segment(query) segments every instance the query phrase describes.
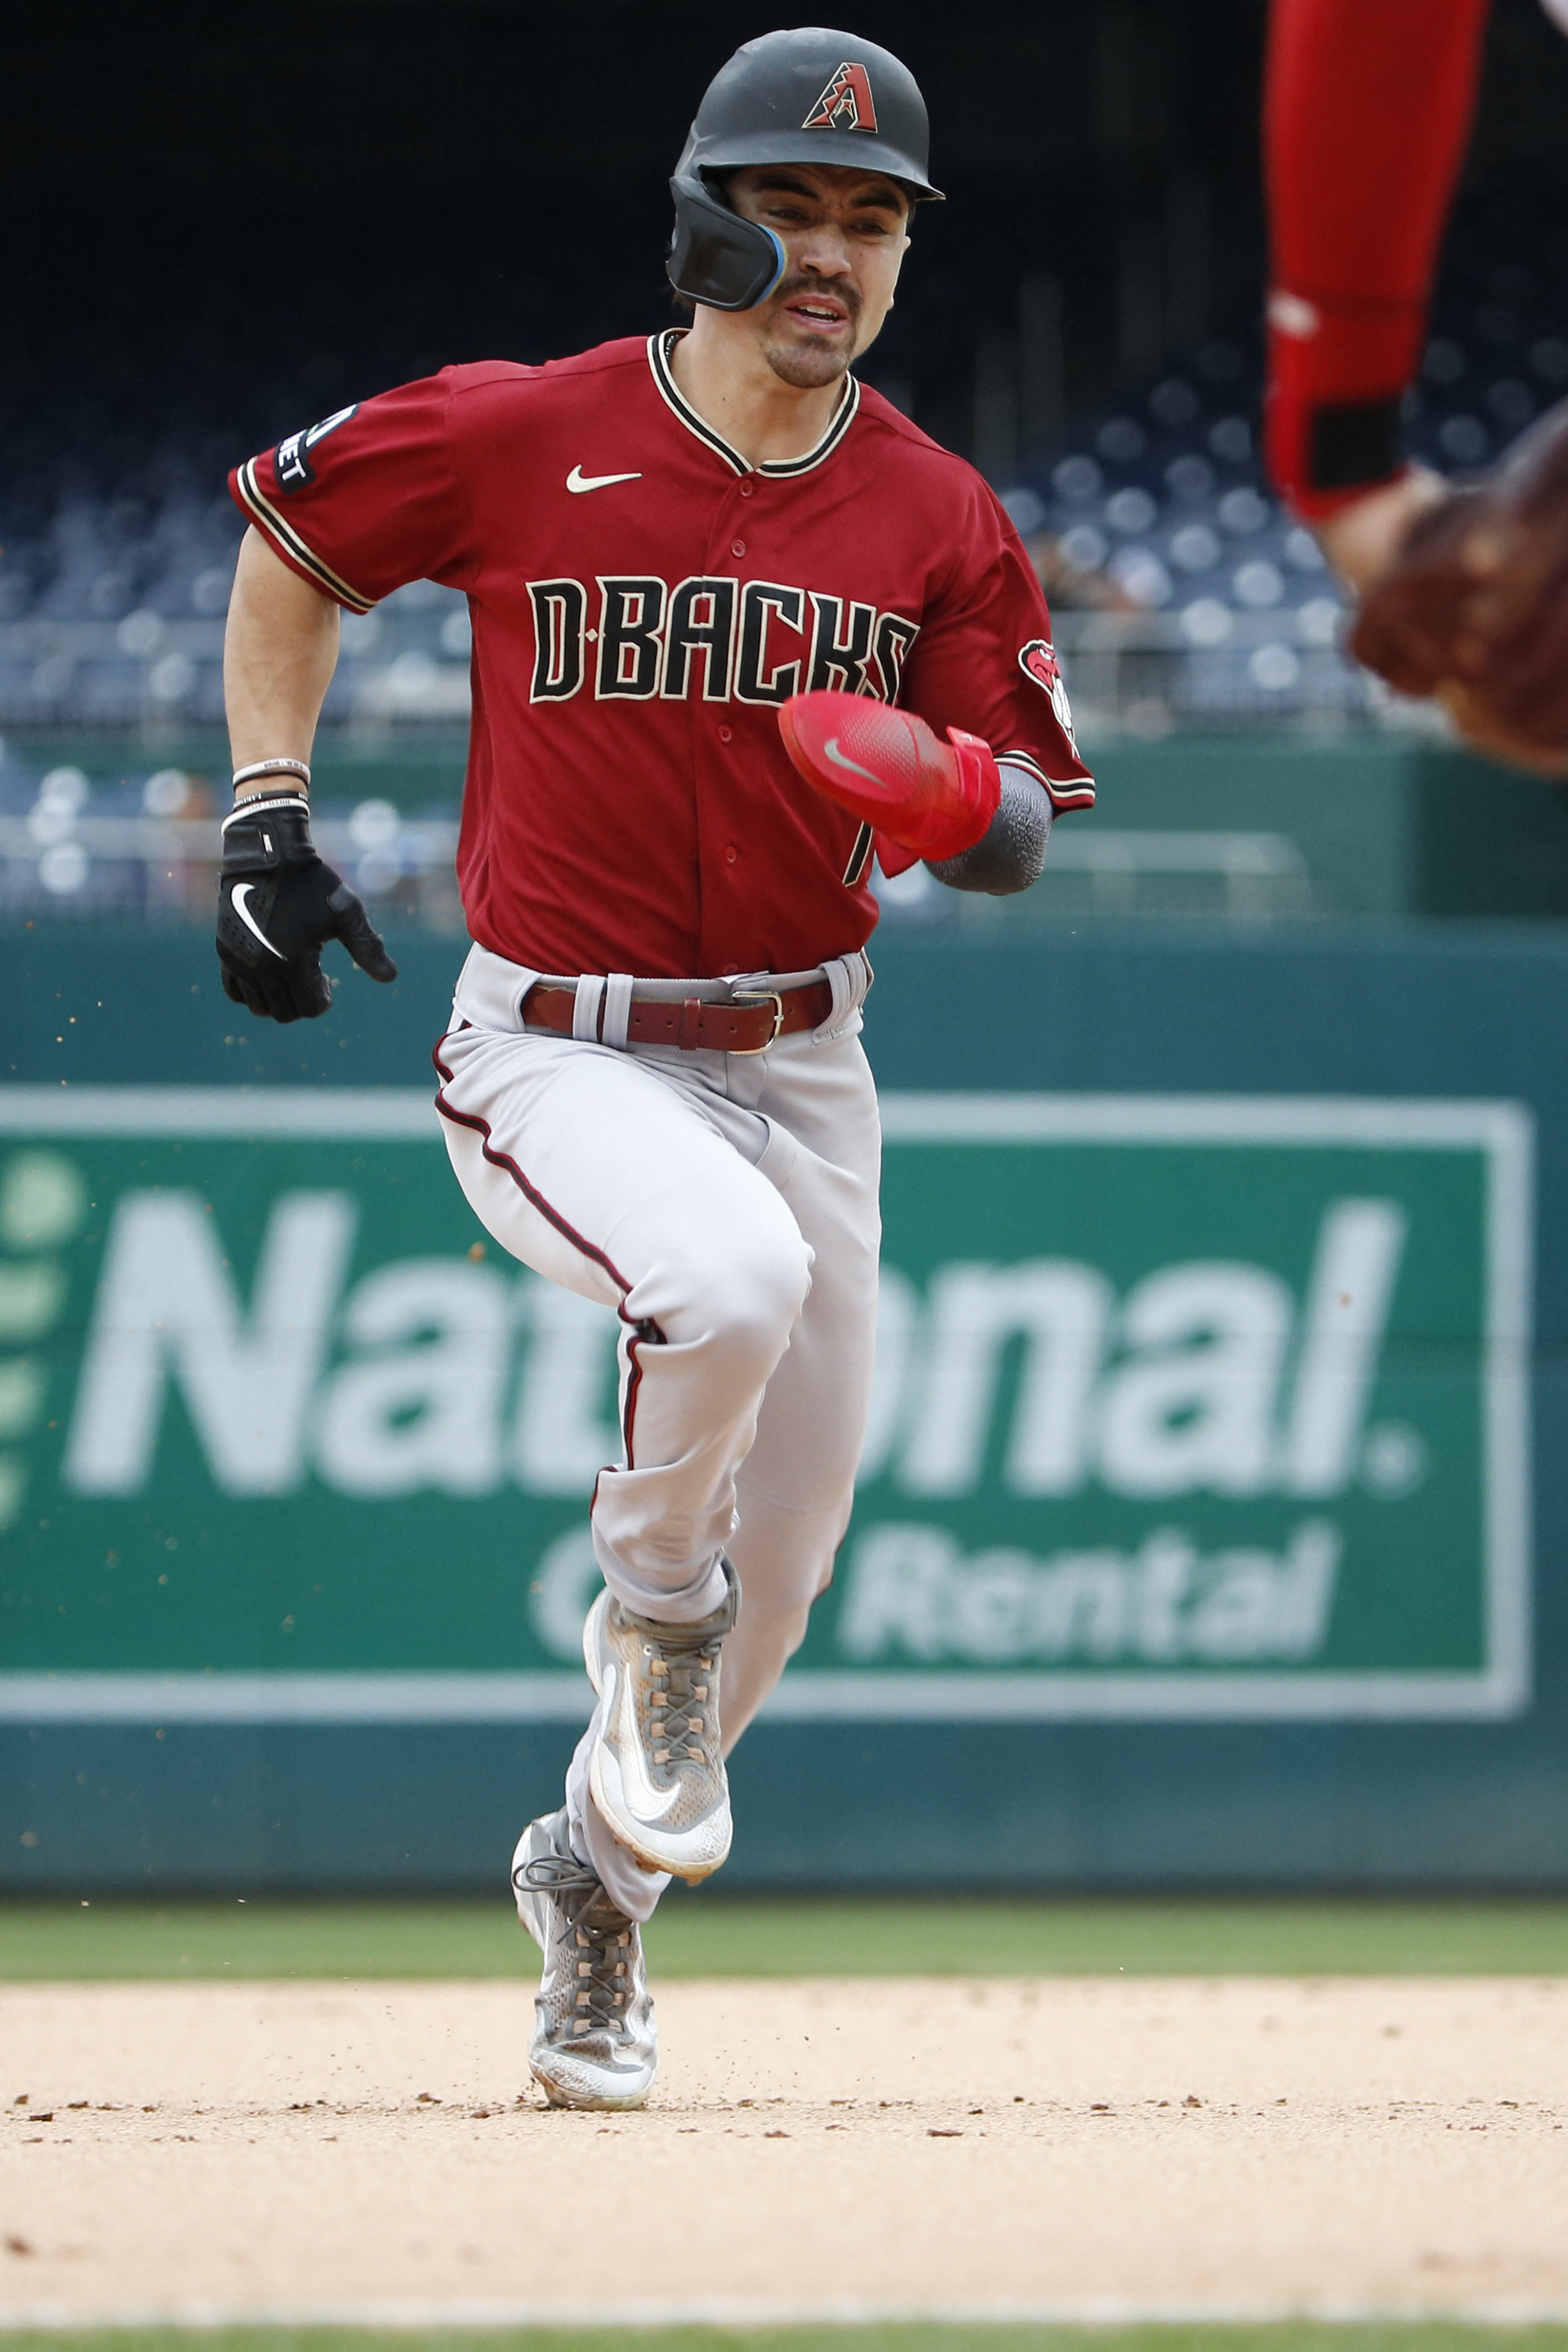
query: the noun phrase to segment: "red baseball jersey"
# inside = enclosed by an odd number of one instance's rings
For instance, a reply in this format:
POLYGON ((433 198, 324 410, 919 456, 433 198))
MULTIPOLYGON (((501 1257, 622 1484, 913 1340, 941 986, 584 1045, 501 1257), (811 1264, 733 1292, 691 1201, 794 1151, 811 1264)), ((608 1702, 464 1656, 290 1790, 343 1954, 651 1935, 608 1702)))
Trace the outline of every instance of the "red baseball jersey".
POLYGON ((777 708, 796 691, 832 688, 874 695, 977 734, 1043 782, 1058 808, 1090 804, 1094 784, 1078 755, 1040 588, 1004 510, 979 476, 852 378, 820 444, 800 458, 752 467, 684 400, 669 366, 678 330, 536 367, 500 362, 459 366, 344 410, 236 469, 230 489, 280 558, 345 608, 361 613, 404 583, 426 576, 465 593, 473 620, 473 721, 457 865, 470 933, 491 950, 534 970, 680 977, 804 969, 862 945, 876 922, 869 830, 810 789, 790 765, 777 727, 777 708))

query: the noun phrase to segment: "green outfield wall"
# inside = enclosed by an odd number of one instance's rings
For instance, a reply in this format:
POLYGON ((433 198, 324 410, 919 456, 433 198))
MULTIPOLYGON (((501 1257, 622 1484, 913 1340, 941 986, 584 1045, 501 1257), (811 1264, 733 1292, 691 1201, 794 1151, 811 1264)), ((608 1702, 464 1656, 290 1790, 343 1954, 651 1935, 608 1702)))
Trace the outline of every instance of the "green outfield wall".
MULTIPOLYGON (((866 1029, 885 1100, 886 1230, 877 1397, 854 1520, 804 1650, 737 1759, 737 1885, 1555 1884, 1568 1877, 1568 1495, 1563 1482, 1568 944, 1554 926, 1095 927, 1012 945, 888 938, 866 1029)), ((502 1867, 518 1822, 547 1801, 588 1706, 576 1635, 593 1582, 585 1496, 615 1444, 613 1320, 541 1283, 487 1244, 449 1176, 426 1076, 459 950, 411 938, 393 990, 346 977, 329 1022, 265 1034, 221 996, 204 939, 46 932, 0 936, 6 1024, 0 1118, 0 1884, 13 1888, 479 1885, 502 1867)))

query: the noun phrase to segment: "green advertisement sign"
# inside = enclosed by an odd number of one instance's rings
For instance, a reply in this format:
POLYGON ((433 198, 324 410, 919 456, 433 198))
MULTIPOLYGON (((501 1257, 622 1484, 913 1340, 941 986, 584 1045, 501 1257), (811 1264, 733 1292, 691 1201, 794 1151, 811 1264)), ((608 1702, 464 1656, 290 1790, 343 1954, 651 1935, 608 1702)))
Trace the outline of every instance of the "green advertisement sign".
MULTIPOLYGON (((1518 1105, 1476 1101, 943 1094, 886 1097, 886 1229, 877 1395, 852 1527, 775 1715, 909 1717, 1504 1717, 1528 1703, 1531 1129, 1518 1105)), ((433 1720, 585 1715, 578 1630, 595 1581, 584 1514, 595 1471, 616 1454, 613 1318, 533 1277, 486 1240, 457 1190, 423 1092, 15 1087, 0 1097, 0 1713, 16 1719, 433 1720)))

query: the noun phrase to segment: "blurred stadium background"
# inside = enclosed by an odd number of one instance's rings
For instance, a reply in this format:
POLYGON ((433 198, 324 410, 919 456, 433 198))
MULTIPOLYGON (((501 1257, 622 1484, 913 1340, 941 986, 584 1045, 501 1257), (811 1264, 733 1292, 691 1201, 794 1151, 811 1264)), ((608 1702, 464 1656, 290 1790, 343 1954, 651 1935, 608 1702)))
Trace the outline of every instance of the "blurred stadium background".
MULTIPOLYGON (((904 54, 928 91, 944 205, 923 213, 895 313, 862 373, 1000 491, 1041 569, 1101 808, 1059 828, 1041 887, 1012 904, 961 900, 917 873, 886 888, 869 1044, 890 1094, 950 1099, 894 1111, 892 1353, 912 1328, 910 1392, 891 1398, 852 1575, 797 1689, 742 1751, 737 1885, 910 1885, 937 1870, 1000 1885, 1561 1885, 1568 1871, 1564 1429, 1568 808, 1554 788, 1486 770, 1344 660, 1342 603, 1314 543, 1271 500, 1256 457, 1263 239, 1256 147, 1262 11, 1254 0, 988 0, 977 10, 866 0, 854 25, 904 54), (1057 1309, 986 1309, 990 1381, 966 1468, 946 1437, 941 1370, 982 1314, 971 1266, 1092 1263, 1120 1294, 1177 1271, 1247 1268, 1285 1318, 1239 1421, 1186 1473, 1091 1433, 1077 1471, 1030 1450, 1057 1309), (1389 1297, 1333 1466, 1306 1428, 1323 1284, 1384 1245, 1389 1297), (1039 1112, 1027 1181, 1008 1097, 1115 1097, 1079 1132, 1039 1112), (1155 1546, 1172 1530, 1198 1563, 1160 1620, 1155 1546), (1174 1097, 1204 1103, 1178 1183, 1168 1182, 1174 1097), (952 1168, 968 1152, 984 1214, 956 1240, 952 1168), (1093 1215, 1073 1195, 1074 1150, 1093 1151, 1093 1215)), ((216 803, 226 787, 219 656, 240 522, 223 488, 228 466, 340 404, 459 358, 543 358, 665 320, 666 178, 699 89, 737 42, 772 21, 704 0, 528 8, 497 0, 337 0, 112 12, 65 2, 12 31, 0 106, 7 252, 0 407, 0 969, 5 972, 0 1203, 0 1700, 5 1887, 470 1886, 486 1883, 570 1735, 561 1626, 582 1580, 575 1530, 603 1361, 525 1285, 517 1434, 456 1494, 413 1463, 434 1390, 384 1406, 385 1476, 355 1474, 346 1360, 396 1339, 483 1349, 493 1289, 381 1312, 365 1286, 321 1309, 335 1386, 312 1466, 268 1475, 233 1446, 195 1358, 159 1358, 143 1450, 82 1398, 131 1375, 102 1354, 104 1267, 154 1197, 208 1198, 256 1332, 285 1189, 347 1200, 385 1258, 461 1263, 470 1236, 438 1162, 398 1160, 463 938, 452 873, 468 693, 463 602, 427 583, 346 624, 318 753, 319 837, 386 926, 405 976, 384 998, 350 982, 312 1034, 247 1034, 216 991, 207 935, 216 803), (210 1109, 115 1114, 106 1088, 199 1087, 210 1109), (340 1139, 336 1088, 406 1090, 340 1139), (279 1141, 275 1090, 311 1091, 279 1141)), ((1568 387, 1568 49, 1531 0, 1497 0, 1480 119, 1409 424, 1414 450, 1449 471, 1482 463, 1568 387)), ((147 1262, 186 1286, 211 1264, 150 1224, 147 1262)), ((236 1413, 270 1360, 232 1350, 236 1413)))

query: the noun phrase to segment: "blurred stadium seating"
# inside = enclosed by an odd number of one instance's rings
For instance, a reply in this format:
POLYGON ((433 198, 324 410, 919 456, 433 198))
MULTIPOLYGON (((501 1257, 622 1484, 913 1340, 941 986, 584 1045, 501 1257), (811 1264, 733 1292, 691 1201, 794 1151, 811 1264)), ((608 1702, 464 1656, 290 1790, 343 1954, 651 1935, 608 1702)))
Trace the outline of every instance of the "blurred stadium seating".
MULTIPOLYGON (((1342 606, 1312 536, 1291 525, 1263 491, 1255 443, 1259 382, 1255 349, 1219 338, 1077 423, 1061 445, 1031 454, 1000 487, 1026 539, 1054 542, 1057 573, 1107 575, 1122 609, 1077 611, 1071 585, 1056 580, 1061 644, 1072 654, 1075 698, 1091 726, 1158 733, 1166 725, 1295 715, 1376 717, 1378 702, 1336 656, 1342 606)), ((114 478, 113 462, 57 474, 52 511, 7 514, 0 568, 0 727, 134 726, 162 717, 210 725, 221 719, 221 626, 241 523, 221 487, 222 457, 200 466, 188 449, 114 478)), ((1484 464, 1568 386, 1568 228, 1536 245, 1531 268, 1474 237, 1468 262, 1452 268, 1407 429, 1415 455, 1450 473, 1484 464)), ((344 630, 345 660, 328 703, 327 722, 453 723, 465 716, 466 625, 456 596, 420 583, 344 630)), ((26 478, 25 453, 12 452, 7 478, 26 478)))
MULTIPOLYGON (((1216 341, 1135 400, 1109 407, 1066 453, 1010 493, 1008 503, 1025 534, 1049 534, 1067 574, 1106 574, 1124 609, 1074 611, 1059 591, 1058 646, 1068 655, 1080 721, 1093 734, 1119 725, 1145 734, 1267 718, 1333 723, 1432 724, 1431 713, 1402 709, 1340 655, 1344 604, 1312 535, 1293 523, 1263 491, 1255 454, 1257 379, 1234 344, 1216 341)), ((1542 301, 1532 275, 1509 263, 1491 268, 1469 310, 1455 303, 1427 348, 1422 386, 1407 402, 1407 436, 1413 456, 1448 474, 1485 464, 1568 386, 1568 338, 1547 329, 1568 320, 1561 283, 1567 245, 1557 252, 1558 281, 1542 301)))
MULTIPOLYGON (((166 440, 151 459, 122 423, 99 450, 12 450, 4 478, 14 486, 0 558, 0 726, 11 746, 0 764, 0 915, 175 919, 205 905, 211 882, 209 803, 194 773, 221 765, 222 628, 242 522, 220 485, 246 427, 166 440), (138 746, 112 783, 92 780, 99 763, 68 743, 138 746), (170 763, 175 742, 211 751, 183 770, 170 763)), ((1343 657, 1343 604, 1312 537, 1281 512, 1264 488, 1256 444, 1260 374, 1255 335, 1208 339, 1016 461, 997 485, 1047 580, 1080 726, 1091 744, 1270 727, 1310 740, 1442 732, 1430 708, 1402 704, 1343 657)), ((335 853, 383 906, 440 929, 458 922, 449 875, 471 635, 461 596, 422 581, 343 624, 343 655, 323 713, 323 743, 438 742, 450 751, 451 788, 410 808, 378 792, 321 807, 335 853)), ((1540 227, 1521 263, 1517 223, 1475 206, 1457 235, 1420 388, 1407 403, 1414 454, 1448 472, 1483 464, 1568 385, 1568 227, 1540 227)), ((1300 854, 1284 834, 1254 828, 1107 833, 1097 825, 1064 833, 1052 857, 1057 902, 1129 910, 1147 901, 1205 913, 1294 914, 1312 904, 1300 854)), ((919 870, 885 893, 893 919, 961 919, 919 870)))

